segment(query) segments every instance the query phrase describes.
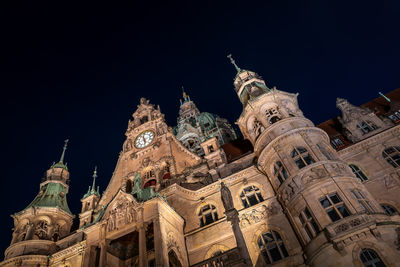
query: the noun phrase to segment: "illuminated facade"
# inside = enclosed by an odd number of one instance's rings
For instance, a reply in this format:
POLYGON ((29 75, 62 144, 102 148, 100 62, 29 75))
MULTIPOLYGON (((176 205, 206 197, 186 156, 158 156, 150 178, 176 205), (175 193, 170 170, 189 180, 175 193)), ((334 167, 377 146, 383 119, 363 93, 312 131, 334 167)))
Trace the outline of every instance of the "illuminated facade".
POLYGON ((200 113, 186 93, 181 104, 177 128, 168 127, 159 108, 142 98, 128 126, 126 137, 114 172, 104 193, 100 194, 95 184, 97 172, 93 175, 93 184, 83 197, 78 230, 70 233, 73 217, 66 202, 70 172, 64 162, 65 146, 61 159, 48 170, 35 199, 27 208, 13 215, 15 226, 11 243, 0 266, 232 266, 395 266, 400 260, 400 199, 398 195, 400 179, 400 89, 393 91, 360 107, 355 106, 343 99, 337 99, 337 106, 342 112, 341 116, 316 126, 304 116, 297 103, 297 95, 269 87, 256 72, 240 69, 231 58, 237 72, 234 82, 235 90, 244 108, 237 122, 245 140, 235 140, 236 134, 227 121, 209 113, 200 113))

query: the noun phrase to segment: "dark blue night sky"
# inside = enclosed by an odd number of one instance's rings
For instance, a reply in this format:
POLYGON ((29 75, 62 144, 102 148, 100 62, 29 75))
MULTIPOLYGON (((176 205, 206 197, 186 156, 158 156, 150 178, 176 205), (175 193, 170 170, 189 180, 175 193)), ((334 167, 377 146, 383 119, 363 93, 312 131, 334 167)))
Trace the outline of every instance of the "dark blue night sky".
POLYGON ((71 139, 66 156, 71 176, 71 183, 68 201, 71 209, 76 215, 80 210, 80 199, 87 190, 94 166, 98 164, 101 192, 105 189, 113 171, 123 142, 128 120, 143 96, 160 105, 169 125, 175 126, 182 84, 200 109, 228 118, 233 123, 240 115, 241 107, 232 85, 235 70, 226 57, 231 52, 240 67, 256 71, 264 78, 268 86, 291 92, 299 92, 299 103, 305 115, 317 124, 339 114, 335 106, 336 97, 343 97, 358 105, 378 96, 378 91, 387 92, 400 87, 400 42, 399 1, 261 1, 225 1, 185 1, 181 3, 165 1, 140 1, 130 5, 74 4, 68 0, 63 6, 57 1, 47 3, 35 1, 2 1, 0 5, 0 76, 2 125, 1 138, 1 192, 0 197, 2 220, 0 251, 4 251, 11 239, 12 219, 8 216, 25 208, 38 192, 40 180, 53 161, 59 160, 64 138, 71 139))

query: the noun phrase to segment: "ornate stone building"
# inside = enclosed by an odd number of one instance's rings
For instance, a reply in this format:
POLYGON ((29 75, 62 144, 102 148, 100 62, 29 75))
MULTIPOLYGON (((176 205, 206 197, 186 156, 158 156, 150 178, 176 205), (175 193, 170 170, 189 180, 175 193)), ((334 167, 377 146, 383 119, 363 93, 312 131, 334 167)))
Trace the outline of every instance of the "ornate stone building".
POLYGON ((400 178, 400 88, 358 108, 342 98, 337 100, 337 106, 342 112, 341 116, 316 126, 304 116, 297 102, 298 95, 268 87, 257 73, 239 68, 231 58, 237 72, 233 85, 244 108, 237 122, 245 140, 231 140, 237 137, 227 121, 209 113, 200 113, 186 93, 180 108, 178 125, 175 131, 167 125, 159 108, 142 98, 128 126, 126 137, 114 172, 104 193, 100 194, 95 184, 96 170, 93 175, 93 184, 83 197, 78 229, 71 232, 73 218, 66 201, 70 172, 64 162, 65 145, 60 161, 48 170, 35 199, 26 209, 12 215, 15 226, 11 243, 0 266, 260 266, 397 266, 400 261, 400 199, 398 195, 400 178))

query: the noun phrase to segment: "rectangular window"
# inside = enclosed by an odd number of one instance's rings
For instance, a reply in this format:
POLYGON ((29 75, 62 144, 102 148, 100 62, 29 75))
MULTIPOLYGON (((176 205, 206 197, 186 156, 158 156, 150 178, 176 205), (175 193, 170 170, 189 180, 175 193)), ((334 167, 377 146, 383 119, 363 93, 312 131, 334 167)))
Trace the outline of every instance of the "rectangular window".
POLYGON ((350 214, 347 208, 344 204, 340 197, 335 193, 328 195, 320 199, 320 202, 322 206, 326 211, 326 212, 332 221, 333 222, 334 222, 350 215, 350 214))
POLYGON ((368 199, 365 196, 361 191, 357 190, 351 190, 351 192, 353 195, 358 201, 361 207, 363 208, 366 213, 371 213, 375 212, 375 210, 368 199))
POLYGON ((299 214, 300 223, 301 221, 302 225, 302 226, 305 230, 310 239, 311 239, 316 236, 319 232, 319 228, 317 224, 309 211, 307 207, 299 214))

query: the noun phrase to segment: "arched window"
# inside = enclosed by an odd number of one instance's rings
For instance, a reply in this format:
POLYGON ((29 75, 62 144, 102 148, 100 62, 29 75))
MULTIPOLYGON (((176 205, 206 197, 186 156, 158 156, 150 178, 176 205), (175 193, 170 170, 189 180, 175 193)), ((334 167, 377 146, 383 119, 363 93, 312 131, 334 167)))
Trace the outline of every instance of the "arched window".
POLYGON ((258 203, 263 201, 263 198, 260 191, 258 187, 252 185, 245 188, 243 190, 240 196, 241 199, 245 208, 258 204, 258 203))
POLYGON ((349 166, 357 178, 358 178, 363 182, 368 180, 367 176, 364 173, 357 165, 351 164, 349 166))
POLYGON ((266 110, 266 116, 269 123, 272 124, 282 119, 281 118, 281 117, 277 109, 276 108, 273 108, 266 110))
POLYGON ((384 267, 386 266, 383 262, 379 256, 374 250, 370 249, 362 249, 362 251, 360 253, 360 258, 365 267, 384 267))
POLYGON ((217 211, 214 205, 208 204, 201 207, 201 208, 198 215, 200 220, 200 225, 201 227, 212 223, 218 220, 218 216, 217 211))
POLYGON ((257 242, 261 253, 266 264, 270 264, 274 262, 278 261, 286 257, 288 257, 288 253, 283 242, 281 237, 277 232, 273 231, 269 231, 264 233, 259 237, 257 242))
POLYGON ((385 212, 388 216, 392 216, 398 214, 399 214, 397 210, 393 206, 386 204, 381 204, 381 206, 385 212))
POLYGON ((288 174, 286 170, 280 161, 277 161, 274 166, 274 174, 277 179, 278 179, 281 184, 288 178, 288 174))
POLYGON ((291 153, 291 156, 294 160, 299 169, 300 169, 310 164, 314 163, 314 161, 312 157, 311 157, 306 149, 302 147, 295 147, 291 153))
POLYGON ((152 169, 147 169, 144 173, 143 177, 145 178, 143 179, 149 179, 147 178, 155 177, 154 170, 152 169))
POLYGON ((148 116, 145 116, 140 119, 140 123, 143 124, 147 122, 148 120, 148 116))
POLYGON ((396 168, 400 167, 400 147, 396 146, 397 147, 390 147, 384 150, 382 153, 383 158, 390 164, 395 168, 396 168))

